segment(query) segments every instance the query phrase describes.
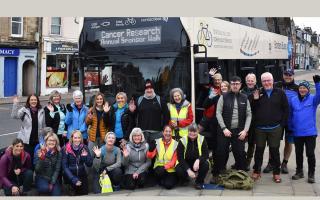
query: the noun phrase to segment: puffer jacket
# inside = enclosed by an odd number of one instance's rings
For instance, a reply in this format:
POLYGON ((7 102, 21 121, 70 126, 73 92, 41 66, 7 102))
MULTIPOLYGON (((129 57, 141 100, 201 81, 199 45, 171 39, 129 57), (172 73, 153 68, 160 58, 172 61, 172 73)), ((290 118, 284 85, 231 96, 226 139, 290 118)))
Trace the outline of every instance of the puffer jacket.
POLYGON ((315 95, 308 93, 304 98, 300 99, 299 97, 295 97, 291 99, 290 103, 291 113, 290 113, 292 121, 290 129, 293 131, 293 135, 296 137, 309 136, 313 136, 317 135, 316 120, 316 116, 317 106, 319 105, 320 101, 320 83, 318 83, 314 86, 316 86, 316 93, 315 95))
POLYGON ((80 130, 82 134, 84 140, 88 138, 87 129, 87 125, 85 122, 86 117, 87 115, 88 109, 84 104, 82 107, 80 111, 79 111, 74 103, 72 103, 71 106, 73 110, 72 112, 67 111, 65 122, 68 127, 67 138, 70 139, 70 137, 73 131, 76 130, 80 130))
POLYGON ((80 147, 77 151, 73 150, 72 145, 68 142, 64 148, 63 147, 62 154, 62 165, 64 177, 66 178, 70 181, 75 185, 78 180, 79 182, 79 177, 81 176, 82 177, 87 175, 86 171, 85 166, 90 167, 92 166, 92 159, 91 155, 87 146, 83 144, 82 143, 80 147), (87 151, 87 156, 81 156, 82 151, 87 151))
POLYGON ((129 156, 127 157, 123 157, 123 165, 125 168, 125 174, 131 174, 136 173, 140 174, 146 171, 151 164, 151 160, 148 158, 147 158, 146 154, 149 148, 149 147, 148 143, 144 142, 138 147, 134 147, 136 146, 131 142, 127 142, 129 143, 126 146, 126 147, 129 152, 129 156))
POLYGON ((59 175, 61 171, 61 165, 62 155, 60 151, 55 151, 57 152, 51 153, 53 154, 46 152, 45 156, 43 160, 41 158, 40 160, 38 156, 35 157, 35 169, 36 175, 43 178, 47 180, 52 184, 55 184, 59 175))
MULTIPOLYGON (((96 141, 96 135, 98 123, 98 118, 96 112, 94 112, 91 120, 87 115, 86 120, 86 124, 91 127, 90 128, 88 131, 88 135, 89 141, 94 142, 96 141)), ((107 127, 105 122, 108 115, 107 113, 103 112, 103 113, 100 119, 99 124, 100 137, 100 141, 104 141, 104 137, 105 137, 107 131, 107 127)))
MULTIPOLYGON (((13 184, 9 179, 8 177, 10 172, 13 168, 13 163, 12 146, 9 146, 6 150, 4 154, 1 158, 0 161, 0 188, 3 187, 9 188, 13 186, 13 184)), ((22 165, 21 172, 23 172, 29 169, 31 169, 31 158, 29 154, 27 152, 23 151, 22 150, 21 157, 21 161, 22 165)))
MULTIPOLYGON (((17 104, 13 104, 13 107, 11 115, 12 118, 18 119, 22 120, 22 123, 21 128, 17 136, 17 138, 21 139, 22 140, 24 144, 29 144, 32 128, 32 118, 31 114, 30 109, 25 107, 19 108, 19 105, 17 104)), ((43 109, 41 107, 38 111, 38 139, 40 142, 41 133, 41 129, 45 127, 45 114, 43 109)))

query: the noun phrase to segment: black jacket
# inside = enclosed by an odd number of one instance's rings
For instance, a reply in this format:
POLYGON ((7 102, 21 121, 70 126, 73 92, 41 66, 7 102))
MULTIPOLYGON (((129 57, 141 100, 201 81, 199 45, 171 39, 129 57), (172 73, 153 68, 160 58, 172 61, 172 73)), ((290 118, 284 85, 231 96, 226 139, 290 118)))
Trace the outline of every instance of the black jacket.
MULTIPOLYGON (((53 104, 55 114, 53 119, 50 115, 50 110, 46 107, 44 107, 45 115, 45 122, 47 127, 51 127, 56 134, 57 134, 59 126, 60 120, 60 115, 58 111, 58 108, 54 105, 53 104)), ((64 104, 60 104, 61 111, 65 114, 66 114, 66 108, 64 104)), ((65 124, 65 129, 67 132, 67 127, 65 124)))

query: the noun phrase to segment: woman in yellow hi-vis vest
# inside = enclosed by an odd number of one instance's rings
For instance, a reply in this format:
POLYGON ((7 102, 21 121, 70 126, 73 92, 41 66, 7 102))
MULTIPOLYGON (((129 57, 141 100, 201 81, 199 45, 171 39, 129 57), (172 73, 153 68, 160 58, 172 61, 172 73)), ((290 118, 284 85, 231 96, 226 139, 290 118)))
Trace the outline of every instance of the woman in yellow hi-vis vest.
POLYGON ((197 124, 193 123, 188 128, 188 136, 185 136, 180 139, 177 149, 178 163, 176 167, 176 171, 182 185, 188 182, 188 177, 195 180, 195 189, 203 189, 204 180, 209 169, 209 161, 208 163, 209 154, 208 147, 206 141, 202 135, 198 134, 198 128, 197 124))
POLYGON ((154 171, 155 175, 158 180, 160 185, 167 189, 172 189, 177 183, 177 178, 175 170, 176 160, 177 162, 177 156, 176 149, 178 145, 178 142, 173 139, 172 136, 172 131, 171 127, 167 125, 167 126, 164 127, 163 133, 163 137, 154 141, 153 140, 150 144, 149 150, 147 153, 147 157, 151 159, 155 157, 156 157, 154 165, 154 171))
POLYGON ((170 91, 170 103, 167 103, 170 114, 170 125, 173 129, 173 135, 177 138, 183 137, 188 135, 188 127, 193 121, 193 116, 192 107, 190 103, 190 102, 185 99, 183 91, 179 88, 175 88, 170 91))

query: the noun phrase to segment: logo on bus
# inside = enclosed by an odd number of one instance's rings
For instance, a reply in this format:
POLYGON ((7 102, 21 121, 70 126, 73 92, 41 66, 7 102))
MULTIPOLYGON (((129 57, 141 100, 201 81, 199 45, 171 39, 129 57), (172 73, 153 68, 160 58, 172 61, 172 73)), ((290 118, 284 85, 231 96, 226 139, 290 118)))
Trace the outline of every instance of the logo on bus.
POLYGON ((199 44, 200 44, 204 45, 208 47, 211 47, 212 45, 212 34, 209 30, 208 28, 208 24, 204 24, 202 21, 200 24, 200 31, 199 29, 197 37, 198 43, 199 44))
POLYGON ((240 53, 246 56, 250 56, 251 57, 256 55, 259 54, 259 50, 257 50, 258 42, 259 44, 260 35, 257 34, 253 37, 248 36, 248 33, 246 32, 241 42, 240 51, 240 53))

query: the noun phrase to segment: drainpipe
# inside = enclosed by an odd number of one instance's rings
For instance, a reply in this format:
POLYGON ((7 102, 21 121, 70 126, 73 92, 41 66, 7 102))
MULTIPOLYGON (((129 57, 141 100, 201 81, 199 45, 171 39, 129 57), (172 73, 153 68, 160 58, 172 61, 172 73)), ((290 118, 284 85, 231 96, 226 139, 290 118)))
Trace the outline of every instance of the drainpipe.
POLYGON ((37 60, 36 78, 36 95, 38 96, 40 95, 41 81, 41 69, 42 51, 42 23, 43 19, 42 17, 38 17, 38 32, 39 36, 38 43, 37 60))

